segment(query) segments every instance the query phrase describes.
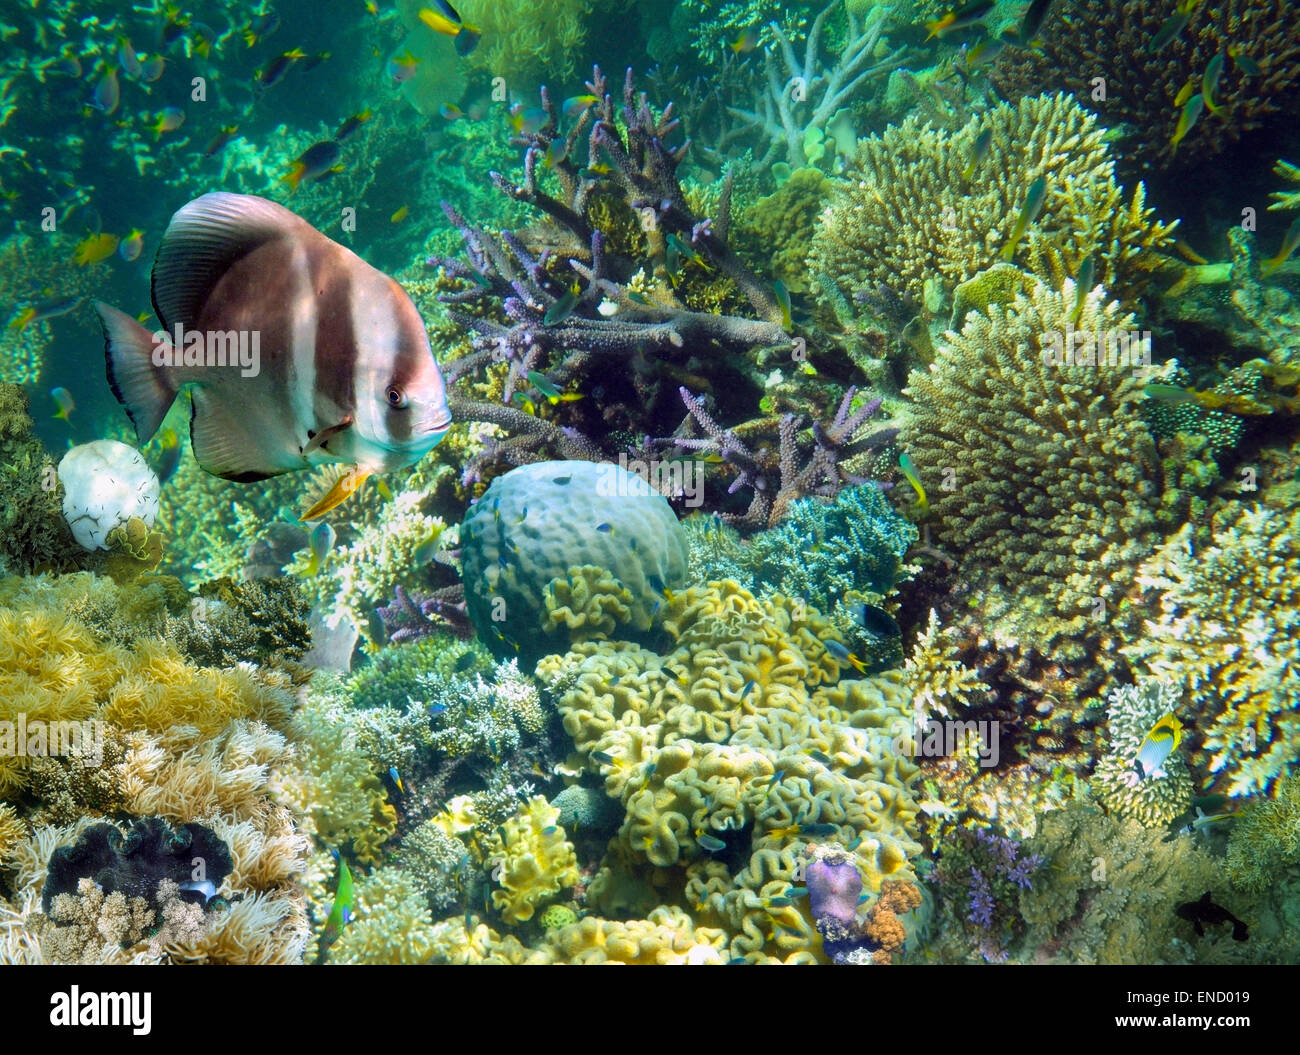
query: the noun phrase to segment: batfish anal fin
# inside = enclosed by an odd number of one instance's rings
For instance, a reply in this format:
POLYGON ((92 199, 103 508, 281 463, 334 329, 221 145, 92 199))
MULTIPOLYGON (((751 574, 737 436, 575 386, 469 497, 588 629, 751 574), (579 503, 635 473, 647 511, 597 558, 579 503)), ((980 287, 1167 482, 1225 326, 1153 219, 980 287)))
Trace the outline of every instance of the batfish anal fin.
POLYGON ((153 335, 134 318, 102 302, 96 301, 94 305, 100 319, 105 339, 105 355, 108 381, 115 397, 125 408, 135 428, 138 440, 142 445, 156 433, 175 398, 178 388, 166 367, 153 363, 153 335))
POLYGON ((262 245, 281 237, 315 230, 286 208, 260 197, 215 191, 190 201, 173 215, 156 256, 152 274, 152 298, 155 310, 169 332, 179 321, 187 330, 194 325, 212 289, 235 261, 262 245))
POLYGON ((300 516, 299 520, 305 522, 319 519, 323 515, 341 504, 361 487, 367 478, 372 474, 373 470, 360 466, 355 466, 341 477, 324 497, 317 502, 306 512, 300 516))
POLYGON ((246 482, 256 481, 305 467, 296 449, 277 450, 268 445, 267 436, 246 413, 244 409, 210 393, 200 386, 196 386, 192 394, 191 443, 196 459, 207 472, 233 481, 246 482))

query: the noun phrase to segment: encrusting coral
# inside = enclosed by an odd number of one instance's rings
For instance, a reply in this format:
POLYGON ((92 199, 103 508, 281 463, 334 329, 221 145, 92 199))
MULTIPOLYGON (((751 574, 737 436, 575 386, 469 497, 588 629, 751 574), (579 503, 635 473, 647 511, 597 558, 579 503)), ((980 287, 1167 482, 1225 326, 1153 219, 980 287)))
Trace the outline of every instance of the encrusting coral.
POLYGON ((999 104, 954 132, 923 126, 915 116, 861 142, 843 180, 836 182, 814 238, 808 266, 833 281, 839 304, 864 304, 863 298, 885 293, 924 306, 932 314, 948 304, 956 287, 996 264, 1009 241, 1032 181, 1046 178, 1046 195, 1038 221, 1028 227, 1012 258, 1057 286, 1066 275, 1077 275, 1084 261, 1093 256, 1098 283, 1127 295, 1141 270, 1143 253, 1167 244, 1174 226, 1154 220, 1140 183, 1127 201, 1114 175, 1114 165, 1097 119, 1066 94, 1026 98, 1017 105, 999 104), (971 164, 975 141, 986 130, 992 133, 987 155, 971 164))

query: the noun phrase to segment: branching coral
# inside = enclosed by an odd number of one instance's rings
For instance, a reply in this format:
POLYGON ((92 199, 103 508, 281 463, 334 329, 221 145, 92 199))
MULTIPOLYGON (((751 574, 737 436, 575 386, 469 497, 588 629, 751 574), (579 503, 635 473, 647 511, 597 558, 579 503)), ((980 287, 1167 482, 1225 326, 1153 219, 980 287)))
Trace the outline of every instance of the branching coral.
POLYGON ((724 520, 751 527, 773 527, 784 517, 794 501, 812 494, 833 498, 844 484, 863 482, 846 468, 853 459, 876 452, 895 438, 897 430, 885 429, 861 438, 856 436, 880 407, 881 399, 869 400, 854 408, 856 389, 851 387, 845 392, 832 422, 827 427, 815 422, 812 429, 812 448, 801 466, 800 459, 804 454, 799 441, 800 418, 792 413, 781 417, 776 426, 777 452, 764 445, 755 452, 734 429, 723 429, 706 409, 704 402, 683 386, 679 393, 689 412, 686 425, 696 426, 707 435, 701 439, 679 433, 653 441, 658 446, 714 454, 738 473, 727 491, 733 494, 744 486, 754 491, 749 509, 742 515, 723 513, 724 520))
POLYGON ((493 363, 508 364, 498 407, 470 397, 463 384, 452 405, 458 416, 492 421, 513 435, 487 444, 485 456, 519 464, 544 458, 546 451, 594 460, 625 448, 631 435, 646 430, 667 378, 695 361, 722 368, 728 359, 766 347, 791 348, 776 297, 727 244, 729 190, 712 218, 694 214, 675 174, 688 145, 669 147, 679 127, 670 106, 656 116, 627 73, 618 110, 598 68, 586 88, 597 99, 565 133, 547 91, 541 92, 545 123, 518 139, 526 148, 522 182, 492 172, 493 182, 510 198, 527 203, 547 216, 545 228, 495 237, 465 222, 453 208, 445 209, 465 241, 468 263, 437 258, 429 261, 468 286, 443 297, 454 304, 451 317, 474 334, 472 353, 446 367, 451 383, 493 363), (580 403, 559 403, 533 416, 509 405, 536 370, 558 389, 577 381, 580 394, 592 386, 592 377, 613 362, 635 364, 603 399, 598 418, 580 403), (557 194, 546 189, 544 158, 560 188, 557 194), (608 172, 592 172, 601 157, 609 159, 608 172), (589 167, 581 167, 584 135, 589 167))
MULTIPOLYGON (((1076 329, 1071 322, 1074 291, 1069 283, 1060 293, 1040 284, 1029 296, 1018 295, 1009 307, 992 306, 988 315, 970 314, 961 334, 950 331, 928 371, 913 371, 906 392, 915 401, 902 438, 928 488, 939 541, 960 560, 964 577, 981 583, 978 603, 1000 641, 1034 641, 1040 650, 1078 656, 1087 640, 1101 635, 1098 604, 1112 623, 1138 563, 1155 544, 1158 467, 1152 442, 1132 402, 1137 390, 1129 364, 1056 364, 1053 341, 1076 329)), ((1135 323, 1096 289, 1085 298, 1076 328, 1082 334, 1128 335, 1135 323)))
POLYGON ((1015 258, 1058 287, 1064 275, 1077 275, 1084 260, 1094 256, 1096 280, 1120 293, 1130 293, 1146 253, 1169 243, 1174 224, 1160 224, 1146 207, 1141 183, 1126 203, 1114 176, 1114 165, 1096 119, 1066 94, 1025 98, 1017 105, 999 104, 953 133, 922 125, 915 117, 861 142, 845 179, 836 184, 814 240, 808 264, 831 279, 842 303, 863 303, 861 296, 881 289, 924 305, 932 314, 949 302, 955 287, 995 264, 1008 244, 1031 182, 1041 177, 1047 180, 1043 209, 1015 250, 1015 258), (968 171, 977 137, 991 131, 987 154, 968 171))
POLYGON ((1262 890, 1276 881, 1281 871, 1300 860, 1300 781, 1293 777, 1283 777, 1276 782, 1271 796, 1262 798, 1249 805, 1233 830, 1228 843, 1226 868, 1234 885, 1250 890, 1262 890))
POLYGON ((1098 763, 1093 782, 1094 794, 1108 810, 1121 817, 1134 817, 1148 827, 1161 827, 1185 811, 1191 802, 1192 783, 1182 751, 1173 752, 1161 765, 1158 773, 1139 773, 1136 768, 1139 749, 1158 720, 1178 710, 1182 695, 1176 686, 1158 681, 1145 681, 1135 686, 1121 686, 1112 691, 1107 700, 1108 720, 1108 750, 1098 763))
POLYGON ((1210 756, 1208 785, 1221 781, 1228 794, 1240 796, 1262 791, 1291 770, 1300 751, 1300 714, 1294 706, 1300 691, 1300 588, 1296 587, 1294 569, 1300 559, 1300 511, 1229 505, 1214 518, 1211 542, 1193 547, 1193 525, 1187 525, 1144 564, 1136 579, 1143 587, 1160 591, 1157 615, 1124 651, 1134 663, 1175 686, 1185 704, 1197 714, 1195 728, 1210 756))
POLYGON ((1129 0, 1115 4, 1096 4, 1088 0, 1058 0, 1042 27, 1040 50, 1007 49, 991 74, 1002 94, 1013 99, 1024 93, 1060 87, 1092 101, 1111 124, 1132 126, 1134 134, 1125 152, 1142 161, 1180 167, 1204 163, 1250 132, 1267 126, 1273 115, 1285 115, 1300 89, 1300 37, 1291 0, 1229 0, 1191 7, 1187 25, 1162 48, 1152 49, 1151 42, 1175 12, 1175 4, 1129 0), (1207 113, 1176 146, 1171 141, 1183 107, 1173 105, 1185 84, 1200 92, 1205 69, 1219 55, 1223 70, 1211 101, 1222 110, 1212 121, 1207 113))
POLYGON ((905 673, 913 694, 913 705, 918 718, 924 720, 937 715, 948 716, 954 708, 959 712, 988 692, 989 688, 980 678, 978 672, 966 667, 955 655, 955 650, 940 628, 936 611, 931 609, 926 627, 918 637, 906 664, 905 673))
POLYGON ((825 133, 830 130, 836 141, 835 148, 844 154, 852 151, 855 137, 851 121, 847 109, 857 98, 863 85, 900 64, 906 48, 880 57, 881 36, 888 24, 890 8, 874 7, 861 22, 851 5, 847 5, 847 35, 834 65, 825 64, 820 53, 823 28, 839 0, 834 0, 815 17, 805 39, 803 56, 799 56, 786 30, 775 21, 769 24, 780 48, 765 51, 766 92, 760 97, 760 111, 732 106, 730 111, 749 125, 758 127, 767 143, 765 151, 756 155, 756 164, 763 169, 780 160, 794 169, 821 158, 825 133))

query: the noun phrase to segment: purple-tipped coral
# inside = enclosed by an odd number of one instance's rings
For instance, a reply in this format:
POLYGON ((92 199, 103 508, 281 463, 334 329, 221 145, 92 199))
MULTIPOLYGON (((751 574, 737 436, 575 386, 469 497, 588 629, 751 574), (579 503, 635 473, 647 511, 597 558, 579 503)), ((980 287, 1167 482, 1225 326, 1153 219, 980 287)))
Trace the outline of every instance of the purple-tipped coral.
POLYGON ((742 526, 761 529, 775 525, 783 518, 791 501, 812 495, 833 498, 844 484, 867 483, 865 478, 849 473, 842 465, 848 460, 892 443, 898 431, 889 427, 857 440, 855 436, 882 405, 878 398, 851 410, 857 388, 848 388, 830 425, 813 424, 811 451, 799 447, 800 419, 790 413, 781 418, 777 427, 778 451, 774 454, 766 446, 755 452, 731 429, 723 429, 706 410, 703 399, 683 387, 678 391, 689 413, 686 425, 692 424, 706 432, 707 438, 678 435, 653 440, 657 446, 716 454, 738 474, 728 489, 729 495, 746 486, 754 490, 750 508, 742 515, 723 514, 725 519, 742 526))

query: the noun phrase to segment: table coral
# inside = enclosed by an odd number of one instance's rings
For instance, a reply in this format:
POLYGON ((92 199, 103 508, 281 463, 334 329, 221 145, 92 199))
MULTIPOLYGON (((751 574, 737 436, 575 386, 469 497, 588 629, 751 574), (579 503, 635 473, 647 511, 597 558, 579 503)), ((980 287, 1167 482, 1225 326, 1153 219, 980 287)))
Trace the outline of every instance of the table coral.
POLYGON ((1193 728, 1209 755, 1207 786, 1220 785, 1234 797, 1263 791, 1292 768, 1300 749, 1300 715, 1294 704, 1300 693, 1300 593, 1294 570, 1300 560, 1300 509, 1284 510, 1229 504, 1213 518, 1211 542, 1193 547, 1193 525, 1186 525, 1143 565, 1137 580, 1142 586, 1160 591, 1157 615, 1123 652, 1140 668, 1172 683, 1195 716, 1193 728))
POLYGON ((1060 292, 1041 284, 1006 307, 992 305, 988 315, 971 313, 961 333, 949 331, 928 371, 912 371, 906 393, 914 402, 901 437, 927 487, 939 545, 959 559, 963 578, 980 586, 974 600, 1000 641, 1033 640, 1040 652, 1071 658, 1084 654, 1087 640, 1103 634, 1114 622, 1137 565, 1155 545, 1158 463, 1152 440, 1133 403, 1138 389, 1129 365, 1055 365, 1053 339, 1073 330, 1112 337, 1134 331, 1135 322, 1097 289, 1087 295, 1076 324, 1070 322, 1076 293, 1068 281, 1060 292))
POLYGON ((1028 228, 1014 256, 1044 278, 1058 280, 1065 274, 1076 275, 1084 260, 1095 254, 1097 280, 1108 288, 1129 292, 1142 254, 1167 244, 1174 225, 1159 222, 1145 205, 1145 191, 1140 182, 1127 201, 1114 176, 1114 163, 1095 117, 1067 95, 1047 95, 996 106, 954 132, 924 126, 914 117, 862 141, 844 179, 835 184, 813 241, 808 266, 832 279, 845 303, 855 303, 855 294, 883 288, 935 310, 950 299, 955 287, 997 263, 1023 205, 1026 186, 1044 176, 1048 187, 1040 221, 1028 228), (993 131, 988 155, 966 176, 975 139, 986 129, 993 131))
POLYGON ((1145 680, 1137 685, 1116 687, 1107 698, 1108 724, 1108 751, 1098 762, 1093 781, 1093 792, 1106 809, 1120 817, 1134 817, 1149 828, 1162 827, 1184 812, 1191 802, 1192 783, 1182 749, 1176 749, 1161 765, 1162 775, 1147 774, 1139 778, 1135 768, 1138 753, 1146 737, 1158 720, 1171 713, 1177 717, 1182 695, 1177 686, 1153 680, 1145 680))
POLYGON ((898 673, 849 681, 822 641, 835 633, 815 608, 778 595, 759 600, 732 581, 682 590, 666 604, 663 624, 671 645, 664 656, 628 642, 586 642, 541 662, 537 675, 554 685, 566 730, 625 811, 623 824, 588 895, 597 906, 622 888, 624 872, 648 861, 659 887, 685 885, 685 896, 705 921, 726 925, 734 957, 816 960, 818 937, 806 912, 781 900, 796 878, 804 848, 821 841, 841 842, 872 892, 886 876, 905 874, 908 858, 920 850, 911 835, 916 811, 909 785, 916 770, 904 748, 912 733, 910 697, 898 673))

